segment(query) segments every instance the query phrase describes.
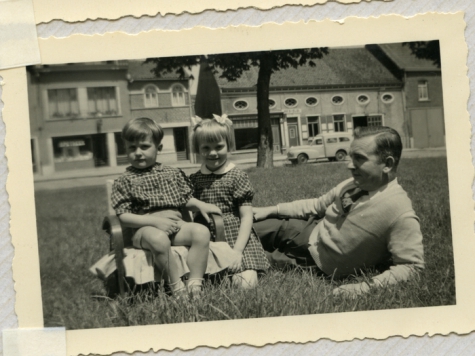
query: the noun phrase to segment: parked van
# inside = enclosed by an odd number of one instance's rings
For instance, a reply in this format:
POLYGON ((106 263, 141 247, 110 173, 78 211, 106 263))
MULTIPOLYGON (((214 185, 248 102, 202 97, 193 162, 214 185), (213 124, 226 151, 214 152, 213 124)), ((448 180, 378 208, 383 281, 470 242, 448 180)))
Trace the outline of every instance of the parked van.
POLYGON ((309 137, 307 145, 299 146, 291 146, 287 154, 288 158, 293 164, 303 164, 312 159, 322 159, 326 158, 330 161, 341 161, 345 160, 348 154, 353 134, 344 132, 338 132, 336 133, 323 133, 314 137, 309 137))

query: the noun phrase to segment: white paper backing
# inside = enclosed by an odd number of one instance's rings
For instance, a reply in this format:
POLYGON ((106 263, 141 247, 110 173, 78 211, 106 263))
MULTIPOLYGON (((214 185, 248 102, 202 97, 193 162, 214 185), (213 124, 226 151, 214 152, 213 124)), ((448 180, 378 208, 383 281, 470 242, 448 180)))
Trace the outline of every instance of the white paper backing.
MULTIPOLYGON (((344 5, 333 2, 310 7, 288 6, 267 11, 260 11, 253 9, 245 9, 220 13, 209 11, 195 15, 185 14, 178 16, 173 15, 137 18, 126 17, 115 21, 96 20, 70 24, 58 21, 37 25, 38 36, 44 38, 52 36, 63 37, 76 33, 92 34, 119 31, 134 34, 152 29, 178 30, 199 25, 215 28, 241 24, 256 26, 268 22, 322 20, 326 18, 337 20, 350 16, 366 17, 392 13, 408 16, 426 12, 449 12, 464 11, 467 25, 465 34, 469 49, 468 65, 471 91, 475 89, 475 53, 473 47, 475 43, 475 2, 471 0, 395 0, 391 2, 365 2, 353 5, 344 5)), ((341 354, 350 355, 473 355, 475 348, 475 333, 463 336, 454 335, 403 339, 395 336, 384 341, 364 340, 355 340, 351 342, 337 343, 327 340, 302 345, 286 344, 269 345, 263 348, 255 348, 247 346, 236 346, 229 348, 210 349, 202 347, 192 351, 150 352, 144 355, 236 355, 240 354, 253 355, 337 355, 341 354)), ((5 187, 7 172, 7 163, 4 155, 5 149, 3 145, 5 134, 4 123, 0 120, 0 284, 0 321, 2 329, 18 327, 14 309, 15 295, 13 285, 11 266, 14 254, 8 230, 9 224, 9 209, 5 187)), ((475 110, 475 99, 471 96, 468 105, 473 125, 475 110)), ((472 141, 472 156, 475 149, 472 141)), ((126 355, 121 352, 114 355, 126 355)), ((0 101, 0 109, 4 106, 0 101)))

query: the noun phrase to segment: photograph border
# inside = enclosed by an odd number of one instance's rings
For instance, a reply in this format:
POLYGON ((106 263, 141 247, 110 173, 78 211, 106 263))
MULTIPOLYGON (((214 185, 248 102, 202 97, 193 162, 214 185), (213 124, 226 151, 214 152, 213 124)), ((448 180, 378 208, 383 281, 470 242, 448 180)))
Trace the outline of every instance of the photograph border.
MULTIPOLYGON (((222 11, 255 8, 253 9, 266 10, 294 5, 304 6, 325 5, 330 0, 262 0, 258 2, 254 0, 204 0, 197 2, 186 0, 176 0, 172 2, 167 0, 143 0, 133 6, 129 3, 124 1, 104 0, 83 0, 81 3, 77 2, 76 6, 63 7, 62 0, 33 0, 35 11, 35 20, 37 24, 44 23, 59 19, 68 22, 73 22, 98 19, 105 19, 114 20, 126 16, 140 17, 173 14, 177 15, 186 13, 191 14, 201 13, 208 10, 222 11)), ((341 4, 354 4, 373 1, 378 2, 383 2, 389 0, 335 0, 341 4)))
MULTIPOLYGON (((242 43, 237 51, 270 50, 327 46, 331 47, 420 40, 440 39, 443 72, 444 108, 446 124, 447 153, 457 296, 457 305, 436 307, 361 312, 198 323, 67 331, 68 354, 86 354, 90 352, 105 354, 120 350, 130 352, 138 350, 183 348, 188 349, 202 345, 214 347, 243 343, 258 346, 278 342, 305 342, 325 338, 340 341, 366 337, 380 339, 393 335, 407 336, 429 334, 467 333, 474 329, 474 276, 470 275, 475 246, 473 236, 473 205, 471 190, 473 175, 470 150, 470 124, 467 106, 469 91, 466 62, 467 48, 464 38, 463 13, 451 14, 426 14, 408 18, 392 15, 366 19, 351 17, 339 22, 329 21, 304 23, 268 24, 257 27, 242 26, 216 30, 201 28, 178 31, 152 31, 135 36, 118 33, 95 36, 76 35, 63 39, 39 40, 43 64, 143 58, 157 55, 166 56, 203 53, 237 52, 234 43, 242 43), (186 332, 191 336, 186 338, 179 337, 186 332), (107 48, 107 53, 94 49, 107 48), (307 40, 309 31, 313 35, 311 40, 307 40), (331 38, 324 37, 325 33, 332 33, 331 38)), ((2 96, 5 105, 3 115, 6 125, 6 152, 9 168, 7 187, 11 209, 11 233, 15 250, 13 269, 17 298, 16 309, 20 327, 41 327, 43 323, 36 230, 32 172, 25 170, 31 160, 29 141, 28 103, 25 68, 0 71, 4 84, 2 96)))

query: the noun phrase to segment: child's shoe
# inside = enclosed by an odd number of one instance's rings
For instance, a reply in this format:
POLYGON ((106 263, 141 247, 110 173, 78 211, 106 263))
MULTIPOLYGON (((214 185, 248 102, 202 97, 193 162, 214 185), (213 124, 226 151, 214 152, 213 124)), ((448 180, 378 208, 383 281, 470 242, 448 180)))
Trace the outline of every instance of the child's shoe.
POLYGON ((202 284, 204 280, 203 278, 193 278, 188 280, 187 287, 188 291, 190 295, 193 299, 200 299, 202 295, 202 284))
POLYGON ((169 283, 168 286, 170 288, 172 296, 177 300, 182 299, 187 296, 188 292, 186 286, 180 278, 179 280, 173 283, 169 283))

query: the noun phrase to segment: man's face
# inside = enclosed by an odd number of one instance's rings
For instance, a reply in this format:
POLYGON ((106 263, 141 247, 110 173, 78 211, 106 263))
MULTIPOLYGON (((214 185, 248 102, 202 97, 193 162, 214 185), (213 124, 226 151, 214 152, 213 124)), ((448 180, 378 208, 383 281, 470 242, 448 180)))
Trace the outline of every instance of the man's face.
POLYGON ((367 191, 373 191, 378 189, 388 183, 386 173, 388 173, 388 169, 385 162, 380 162, 380 157, 374 153, 376 150, 375 136, 367 136, 362 138, 356 139, 351 143, 349 157, 350 155, 350 161, 347 165, 353 176, 355 184, 360 188, 367 191))
POLYGON ((130 164, 135 168, 140 169, 144 169, 154 165, 156 161, 157 154, 161 151, 162 145, 160 145, 157 147, 153 141, 151 136, 148 136, 145 140, 130 141, 126 141, 127 156, 130 164))

